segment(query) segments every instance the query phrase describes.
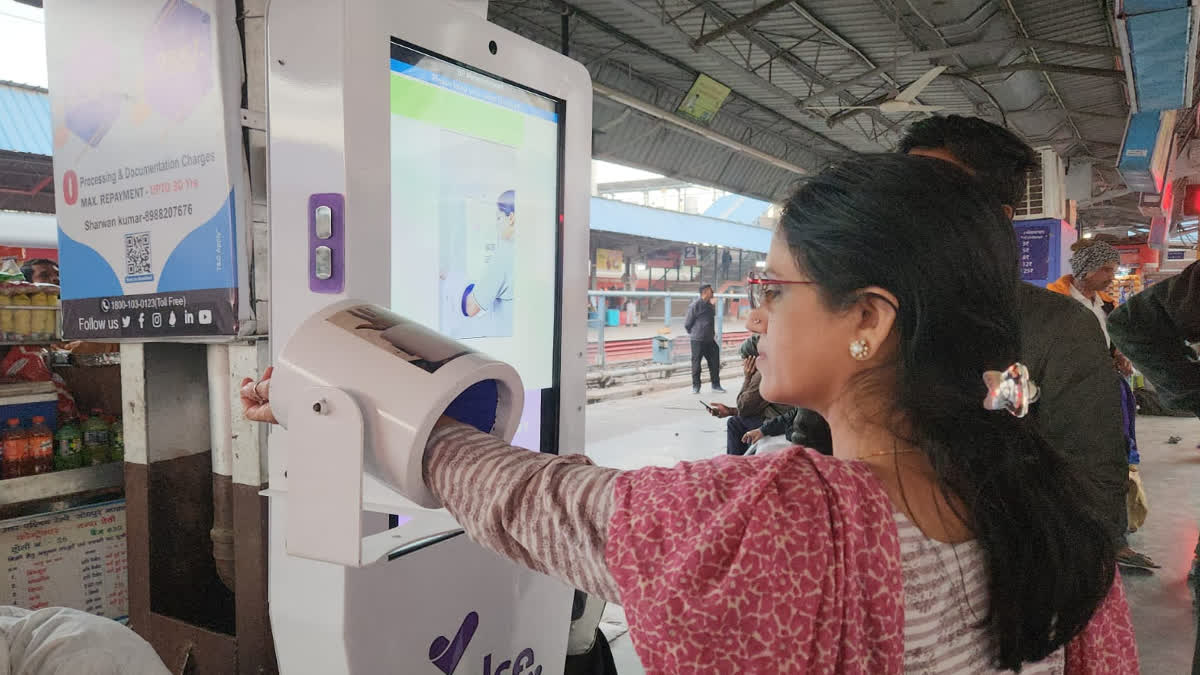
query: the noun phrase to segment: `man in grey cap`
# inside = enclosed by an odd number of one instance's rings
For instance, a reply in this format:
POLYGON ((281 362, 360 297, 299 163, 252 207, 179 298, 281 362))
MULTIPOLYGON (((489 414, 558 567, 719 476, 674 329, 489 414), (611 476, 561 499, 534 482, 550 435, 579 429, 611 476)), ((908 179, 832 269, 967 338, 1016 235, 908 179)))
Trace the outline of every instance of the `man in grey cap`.
POLYGON ((1080 303, 1096 316, 1107 343, 1111 345, 1107 329, 1107 316, 1116 306, 1116 300, 1106 292, 1114 280, 1120 260, 1120 253, 1105 241, 1080 240, 1071 248, 1075 251, 1070 260, 1072 274, 1066 275, 1046 287, 1050 290, 1071 297, 1080 303))

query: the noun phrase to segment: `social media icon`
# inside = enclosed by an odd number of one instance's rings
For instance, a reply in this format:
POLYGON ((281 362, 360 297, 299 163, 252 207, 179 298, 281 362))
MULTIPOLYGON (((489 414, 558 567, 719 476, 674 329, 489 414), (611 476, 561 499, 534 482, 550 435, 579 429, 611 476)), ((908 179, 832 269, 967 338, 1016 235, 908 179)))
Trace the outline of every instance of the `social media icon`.
POLYGON ((107 298, 100 300, 100 305, 103 312, 109 312, 111 308, 110 302, 107 298))
POLYGON ((212 311, 207 309, 197 310, 197 315, 199 324, 204 325, 208 325, 213 322, 212 311))
POLYGON ((169 326, 173 327, 176 325, 177 321, 176 315, 174 311, 172 311, 169 316, 168 322, 169 326))
POLYGON ((122 317, 122 326, 125 328, 129 328, 131 321, 131 317, 127 315, 122 317))
POLYGON ((139 314, 138 318, 139 328, 144 328, 145 320, 145 313, 143 312, 139 314))
POLYGON ((160 312, 156 312, 152 314, 152 326, 155 328, 162 328, 162 316, 160 312))
POLYGON ((184 311, 184 325, 191 325, 195 323, 195 314, 189 311, 184 311))

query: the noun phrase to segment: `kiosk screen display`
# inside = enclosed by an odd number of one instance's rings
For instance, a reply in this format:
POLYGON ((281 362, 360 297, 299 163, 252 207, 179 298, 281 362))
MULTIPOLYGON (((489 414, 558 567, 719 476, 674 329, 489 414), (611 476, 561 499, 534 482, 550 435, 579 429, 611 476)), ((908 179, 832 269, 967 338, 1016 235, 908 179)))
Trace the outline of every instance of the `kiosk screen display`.
POLYGON ((528 389, 524 416, 515 443, 533 449, 554 450, 542 437, 542 411, 556 412, 558 377, 556 373, 561 144, 562 101, 458 64, 401 41, 392 40, 390 76, 391 224, 391 305, 396 312, 514 366, 528 389))

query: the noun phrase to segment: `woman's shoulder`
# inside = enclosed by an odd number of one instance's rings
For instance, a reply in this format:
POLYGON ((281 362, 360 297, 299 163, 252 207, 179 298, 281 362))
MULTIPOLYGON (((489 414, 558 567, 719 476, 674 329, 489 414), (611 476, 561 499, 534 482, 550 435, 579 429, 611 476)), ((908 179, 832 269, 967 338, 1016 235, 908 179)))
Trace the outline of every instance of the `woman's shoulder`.
POLYGON ((800 510, 825 512, 834 507, 846 515, 865 510, 872 518, 891 517, 892 507, 883 486, 865 464, 837 459, 803 447, 794 446, 768 455, 746 457, 724 456, 702 461, 681 463, 669 468, 652 467, 623 473, 616 481, 617 499, 640 511, 697 512, 709 513, 725 508, 753 507, 760 512, 768 504, 790 511, 800 510))

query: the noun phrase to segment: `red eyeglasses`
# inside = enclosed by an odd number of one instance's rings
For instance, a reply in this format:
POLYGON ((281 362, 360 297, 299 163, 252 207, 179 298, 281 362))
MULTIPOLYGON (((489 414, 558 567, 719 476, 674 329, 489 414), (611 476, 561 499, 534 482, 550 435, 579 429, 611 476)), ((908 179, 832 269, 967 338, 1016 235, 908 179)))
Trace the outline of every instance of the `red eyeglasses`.
POLYGON ((746 281, 748 285, 748 294, 751 308, 765 307, 768 302, 780 292, 779 286, 790 285, 807 285, 816 283, 812 281, 781 280, 764 277, 761 273, 753 272, 748 277, 746 281))

